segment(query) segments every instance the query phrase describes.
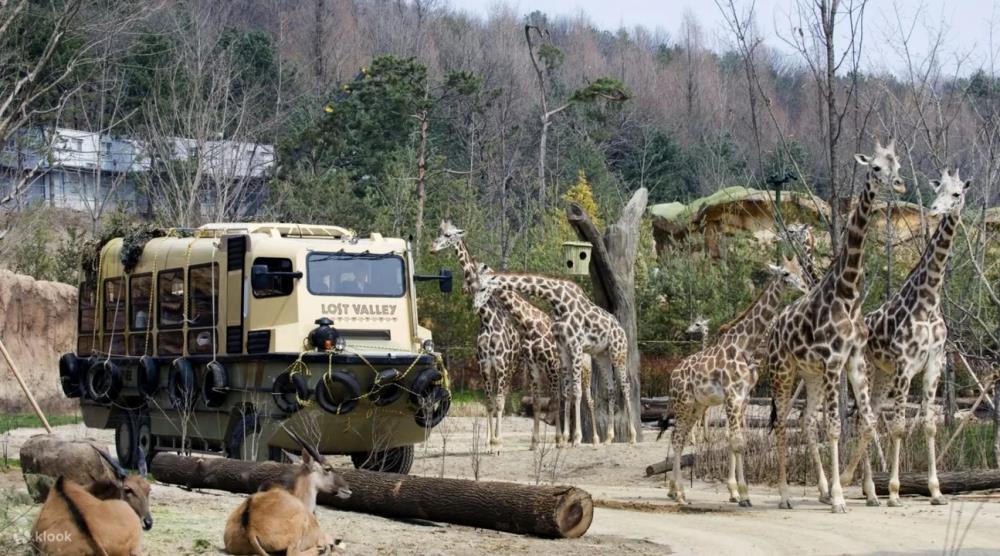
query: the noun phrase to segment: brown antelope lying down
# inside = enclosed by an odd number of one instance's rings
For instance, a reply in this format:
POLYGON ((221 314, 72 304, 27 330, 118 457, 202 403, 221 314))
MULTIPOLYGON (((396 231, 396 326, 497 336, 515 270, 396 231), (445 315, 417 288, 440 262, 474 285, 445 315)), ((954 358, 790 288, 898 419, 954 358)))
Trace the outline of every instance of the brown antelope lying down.
POLYGON ((323 532, 314 514, 318 492, 335 492, 339 498, 348 498, 351 492, 346 483, 332 468, 315 448, 307 444, 291 431, 286 431, 304 450, 301 460, 294 458, 300 466, 286 478, 285 484, 262 485, 262 490, 250 496, 233 511, 227 520, 224 536, 225 550, 231 554, 256 554, 264 556, 274 552, 284 552, 289 556, 304 554, 317 554, 331 548, 343 548, 323 532))
POLYGON ((140 476, 129 476, 122 467, 103 450, 97 450, 115 471, 117 481, 98 480, 86 488, 60 475, 50 490, 32 530, 31 539, 36 552, 55 556, 68 556, 97 554, 104 556, 127 555, 140 555, 141 529, 150 530, 153 522, 149 509, 150 486, 145 477, 145 455, 140 455, 140 476))

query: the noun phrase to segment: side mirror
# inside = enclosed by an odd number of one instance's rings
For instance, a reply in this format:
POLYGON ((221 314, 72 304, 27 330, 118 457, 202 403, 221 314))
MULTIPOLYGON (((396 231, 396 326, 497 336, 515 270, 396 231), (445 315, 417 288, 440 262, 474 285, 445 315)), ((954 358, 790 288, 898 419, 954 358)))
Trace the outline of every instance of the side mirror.
POLYGON ((440 279, 439 284, 439 288, 440 292, 448 294, 452 292, 453 288, 453 276, 452 271, 445 269, 440 269, 439 273, 440 279))
POLYGON ((413 278, 416 282, 433 281, 439 281, 439 290, 443 293, 451 293, 453 289, 453 275, 452 271, 445 269, 440 269, 438 274, 432 275, 414 275, 413 278))

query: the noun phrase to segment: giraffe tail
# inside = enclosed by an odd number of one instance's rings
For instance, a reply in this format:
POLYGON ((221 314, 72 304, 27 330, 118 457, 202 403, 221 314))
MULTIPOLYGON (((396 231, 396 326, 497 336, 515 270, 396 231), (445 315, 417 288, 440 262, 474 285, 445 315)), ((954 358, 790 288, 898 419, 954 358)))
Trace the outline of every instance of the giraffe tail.
POLYGON ((772 395, 771 400, 771 410, 769 420, 769 431, 773 432, 776 423, 778 418, 778 413, 776 403, 774 398, 772 395))

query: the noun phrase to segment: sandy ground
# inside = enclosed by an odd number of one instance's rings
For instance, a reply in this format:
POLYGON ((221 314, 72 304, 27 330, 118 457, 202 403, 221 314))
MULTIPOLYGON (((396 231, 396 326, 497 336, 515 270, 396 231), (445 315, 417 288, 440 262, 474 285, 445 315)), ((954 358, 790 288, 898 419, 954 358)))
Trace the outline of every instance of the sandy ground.
MULTIPOLYGON (((795 510, 777 510, 777 489, 764 485, 751 485, 754 508, 745 509, 729 503, 724 484, 697 481, 687 490, 693 505, 683 508, 668 500, 662 478, 644 478, 645 466, 667 455, 667 441, 653 442, 656 433, 646 433, 647 441, 633 447, 618 445, 557 450, 550 446, 534 452, 528 450, 531 420, 512 417, 505 419, 505 443, 502 455, 474 455, 476 417, 450 417, 418 449, 413 474, 473 478, 475 461, 479 462, 479 479, 570 484, 589 490, 598 506, 590 530, 581 539, 552 541, 446 524, 413 523, 320 508, 320 521, 333 536, 345 539, 348 554, 454 554, 499 553, 638 554, 940 554, 960 547, 962 554, 1000 554, 1000 496, 970 495, 952 497, 949 506, 930 506, 926 498, 906 498, 904 508, 866 508, 859 487, 848 488, 848 514, 834 515, 816 500, 812 487, 796 486, 795 510)), ((243 497, 218 491, 189 491, 166 485, 155 485, 153 492, 154 529, 145 535, 145 547, 149 554, 195 554, 220 552, 224 519, 243 497)), ((0 539, 5 547, 29 529, 38 507, 25 503, 19 471, 0 473, 0 539)), ((111 443, 111 431, 94 431, 77 425, 60 427, 59 434, 69 437, 91 436, 111 443)), ((10 433, 8 451, 14 455, 24 439, 40 431, 24 428, 10 433)))

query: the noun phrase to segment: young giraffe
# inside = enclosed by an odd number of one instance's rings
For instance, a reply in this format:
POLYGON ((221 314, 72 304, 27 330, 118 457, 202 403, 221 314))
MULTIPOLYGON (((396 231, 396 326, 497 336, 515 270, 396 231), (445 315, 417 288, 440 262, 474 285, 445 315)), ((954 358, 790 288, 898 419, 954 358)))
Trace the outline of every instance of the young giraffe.
MULTIPOLYGON (((539 399, 543 374, 547 377, 550 389, 550 407, 553 402, 557 404, 556 419, 556 443, 561 446, 565 439, 569 438, 569 408, 567 390, 574 388, 568 367, 564 366, 557 341, 552 331, 552 319, 543 311, 539 309, 514 292, 507 290, 499 290, 494 293, 494 299, 498 299, 507 311, 518 329, 522 342, 522 348, 527 354, 528 366, 532 372, 532 392, 533 400, 539 399), (565 408, 565 416, 560 408, 565 408)), ((594 402, 590 392, 592 366, 590 356, 586 354, 581 381, 581 387, 591 420, 595 422, 594 402)), ((532 450, 537 446, 539 435, 541 406, 537 406, 533 412, 533 421, 532 450)), ((492 269, 482 262, 478 267, 480 273, 493 273, 492 269)), ((599 441, 595 430, 592 437, 593 444, 597 445, 599 441)))
MULTIPOLYGON (((514 324, 500 302, 492 298, 476 311, 480 318, 480 329, 477 335, 476 348, 476 360, 484 380, 485 402, 488 414, 487 441, 490 447, 498 451, 502 444, 502 419, 509 385, 521 359, 521 341, 514 324)), ((432 242, 431 251, 436 252, 454 246, 464 275, 463 291, 472 292, 479 290, 477 263, 468 250, 464 242, 465 231, 457 228, 449 221, 443 220, 440 225, 440 235, 432 242)))
MULTIPOLYGON (((877 193, 890 188, 898 192, 905 192, 893 143, 885 147, 877 144, 872 158, 859 154, 854 157, 861 164, 869 166, 865 184, 842 237, 839 253, 818 285, 786 308, 778 315, 769 334, 766 363, 771 373, 773 394, 776 403, 775 424, 779 462, 780 508, 791 509, 787 475, 787 420, 794 381, 800 377, 805 381, 806 405, 803 411, 803 427, 819 480, 820 502, 831 502, 833 513, 844 513, 846 509, 840 477, 838 441, 840 436, 839 393, 840 378, 846 365, 853 383, 865 381, 862 352, 866 339, 866 330, 861 313, 861 290, 863 250, 873 201, 877 193), (815 431, 815 418, 820 398, 825 402, 827 437, 831 453, 831 485, 827 484, 815 431)), ((874 427, 874 420, 868 400, 859 397, 859 407, 866 427, 874 427)))
MULTIPOLYGON (((930 181, 937 194, 929 214, 941 216, 936 231, 925 249, 919 262, 893 297, 864 318, 869 334, 865 352, 872 391, 872 406, 876 416, 886 398, 891 404, 890 418, 893 443, 892 466, 889 484, 889 507, 901 506, 899 495, 899 460, 901 439, 905 432, 905 402, 912 379, 923 370, 923 393, 921 412, 928 453, 928 490, 931 495, 931 504, 942 505, 947 503, 941 492, 936 472, 935 449, 936 415, 932 405, 941 371, 945 363, 945 345, 948 330, 940 306, 946 266, 970 181, 961 181, 958 170, 952 175, 945 169, 940 180, 930 181)), ((864 488, 868 506, 879 506, 872 479, 871 464, 865 453, 872 439, 863 435, 845 471, 845 476, 850 478, 860 459, 864 457, 864 488)))
POLYGON ((814 239, 812 235, 811 228, 808 224, 799 224, 797 225, 789 225, 786 229, 788 241, 795 243, 797 248, 795 257, 802 270, 802 276, 807 286, 811 288, 819 282, 820 274, 815 266, 814 251, 814 239))
POLYGON ((628 420, 628 441, 634 445, 637 436, 633 420, 626 364, 628 345, 624 330, 615 317, 589 300, 578 285, 567 280, 528 273, 485 273, 479 277, 481 290, 474 299, 474 307, 487 303, 496 289, 509 289, 540 297, 552 304, 553 320, 553 332, 560 346, 564 362, 571 370, 574 419, 574 430, 571 443, 578 446, 582 438, 580 406, 582 391, 582 376, 585 363, 584 355, 589 354, 611 369, 606 374, 608 393, 608 418, 605 442, 610 443, 614 440, 614 412, 617 394, 621 395, 624 401, 628 420), (618 392, 615 391, 615 378, 618 382, 618 392))
POLYGON ((670 494, 680 503, 686 503, 681 476, 681 455, 695 425, 711 406, 724 404, 727 419, 731 453, 728 486, 731 501, 745 507, 751 506, 743 469, 743 453, 745 445, 743 434, 744 412, 750 391, 757 381, 756 366, 750 363, 752 352, 768 330, 781 302, 781 293, 787 286, 805 294, 809 291, 800 276, 787 263, 785 267, 767 266, 773 277, 754 302, 739 316, 729 323, 720 328, 720 337, 710 346, 684 359, 671 375, 671 393, 676 422, 671 440, 674 459, 672 484, 670 494))

